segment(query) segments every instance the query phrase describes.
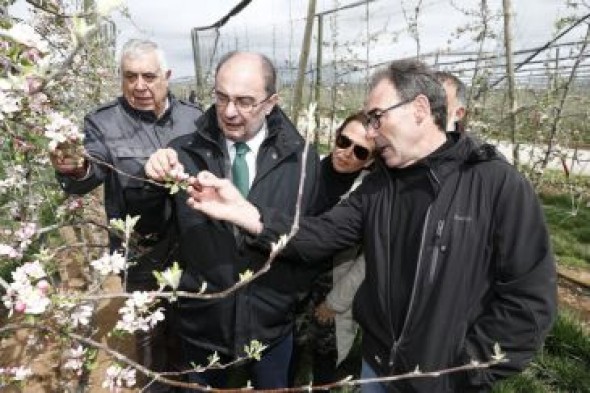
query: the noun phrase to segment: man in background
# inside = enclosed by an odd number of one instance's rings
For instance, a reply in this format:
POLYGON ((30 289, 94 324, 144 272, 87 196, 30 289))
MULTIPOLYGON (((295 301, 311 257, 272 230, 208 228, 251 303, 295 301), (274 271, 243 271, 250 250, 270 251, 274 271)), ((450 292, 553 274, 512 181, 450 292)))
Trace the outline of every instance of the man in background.
POLYGON ((461 133, 465 132, 465 125, 463 121, 466 114, 467 90, 465 84, 457 77, 450 72, 442 71, 436 71, 435 74, 436 77, 442 85, 446 93, 447 99, 447 118, 446 131, 451 132, 456 131, 461 133))

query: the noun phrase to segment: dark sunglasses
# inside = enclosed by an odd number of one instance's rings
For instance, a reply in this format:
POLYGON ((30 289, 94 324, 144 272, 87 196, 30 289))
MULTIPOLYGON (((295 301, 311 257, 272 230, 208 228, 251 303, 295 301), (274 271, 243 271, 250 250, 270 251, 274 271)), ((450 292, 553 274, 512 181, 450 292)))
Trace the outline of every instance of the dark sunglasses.
POLYGON ((335 143, 338 148, 343 149, 347 149, 351 146, 353 146, 353 153, 356 158, 361 161, 364 161, 369 158, 370 152, 368 149, 362 146, 354 144, 352 140, 346 136, 340 133, 336 139, 335 143))

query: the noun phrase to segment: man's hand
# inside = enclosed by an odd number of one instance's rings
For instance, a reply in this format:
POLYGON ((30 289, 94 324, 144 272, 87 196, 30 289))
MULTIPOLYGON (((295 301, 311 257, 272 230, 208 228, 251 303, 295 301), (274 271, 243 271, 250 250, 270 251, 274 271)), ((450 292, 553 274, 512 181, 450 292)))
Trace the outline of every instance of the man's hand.
POLYGON ((260 215, 256 207, 246 200, 233 184, 227 179, 221 179, 207 171, 201 171, 196 178, 192 177, 188 179, 189 186, 187 190, 189 197, 187 204, 194 209, 202 212, 210 217, 215 219, 228 221, 243 228, 250 233, 257 234, 262 231, 262 224, 260 221, 260 215))
POLYGON ((333 323, 335 317, 337 312, 332 309, 327 305, 325 301, 324 301, 315 308, 314 314, 316 318, 320 324, 328 324, 333 323))
POLYGON ((177 152, 167 147, 166 149, 159 149, 150 156, 144 167, 146 176, 156 181, 164 181, 175 177, 174 174, 180 174, 184 173, 184 168, 178 160, 177 152))
POLYGON ((52 165, 58 173, 78 179, 84 178, 88 170, 88 161, 83 157, 82 152, 83 154, 82 148, 73 150, 70 144, 59 144, 54 150, 50 151, 50 161, 52 165))

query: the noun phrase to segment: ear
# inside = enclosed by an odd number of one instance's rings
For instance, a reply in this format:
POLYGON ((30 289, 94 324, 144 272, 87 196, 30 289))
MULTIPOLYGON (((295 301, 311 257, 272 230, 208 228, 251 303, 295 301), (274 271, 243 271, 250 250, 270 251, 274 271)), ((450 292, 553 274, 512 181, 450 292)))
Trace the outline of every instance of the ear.
POLYGON ((465 117, 466 113, 466 108, 463 106, 461 106, 457 108, 455 112, 456 119, 459 121, 463 119, 465 117))
POLYGON ((276 105, 279 103, 280 99, 277 93, 275 93, 269 98, 265 104, 265 115, 268 116, 274 107, 276 105))
POLYGON ((422 94, 420 94, 414 99, 413 104, 415 110, 414 114, 416 122, 420 124, 429 116, 431 116, 431 110, 430 103, 427 97, 422 94))
POLYGON ((171 75, 171 70, 167 70, 165 73, 165 79, 168 80, 170 79, 171 75))

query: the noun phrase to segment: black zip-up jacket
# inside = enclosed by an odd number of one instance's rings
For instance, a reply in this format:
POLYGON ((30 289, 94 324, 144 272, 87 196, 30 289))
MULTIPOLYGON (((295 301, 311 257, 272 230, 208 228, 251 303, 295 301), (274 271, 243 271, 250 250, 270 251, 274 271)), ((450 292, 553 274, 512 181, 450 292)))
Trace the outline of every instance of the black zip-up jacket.
MULTIPOLYGON (((478 146, 469 137, 452 134, 452 144, 430 169, 431 179, 439 190, 426 213, 417 261, 407 261, 416 264, 416 272, 401 332, 394 332, 390 323, 400 311, 389 307, 391 300, 390 229, 396 218, 392 214, 396 183, 383 166, 375 170, 347 200, 322 216, 302 220, 300 229, 287 252, 290 256, 311 263, 362 240, 366 259, 366 278, 355 298, 354 313, 363 330, 363 358, 382 376, 414 371, 418 366, 421 371, 433 371, 468 363, 472 360, 488 361, 493 353, 494 343, 499 344, 509 361, 490 369, 430 378, 409 380, 389 386, 395 392, 476 392, 489 390, 493 382, 523 369, 541 345, 556 315, 556 271, 548 234, 539 202, 530 184, 489 145, 478 146)), ((286 230, 287 226, 281 214, 273 209, 260 208, 265 230, 251 242, 264 248, 286 230)))
MULTIPOLYGON (((179 299, 180 331, 186 343, 198 349, 233 356, 242 355, 245 346, 255 339, 266 345, 272 345, 292 332, 294 303, 307 291, 318 270, 316 266, 302 266, 280 258, 274 261, 269 271, 245 287, 224 298, 207 301, 201 300, 179 299)), ((258 249, 243 247, 240 233, 226 222, 212 220, 186 205, 187 193, 179 192, 175 199, 177 221, 180 235, 180 261, 184 270, 180 288, 194 291, 199 289, 203 282, 207 282, 207 292, 218 292, 239 282, 239 274, 249 270, 257 272, 269 256, 258 249)), ((283 112, 276 106, 267 118, 268 134, 260 147, 257 157, 257 170, 247 199, 253 203, 275 207, 290 217, 294 216, 302 165, 302 155, 305 142, 283 112)), ((218 126, 214 107, 210 107, 197 123, 197 132, 175 140, 169 146, 176 150, 187 173, 194 175, 204 169, 220 177, 230 178, 231 166, 225 140, 218 126)), ((302 214, 310 214, 319 172, 319 158, 316 152, 310 147, 306 168, 305 184, 302 197, 302 214)))
MULTIPOLYGON (((178 100, 169 94, 169 106, 159 119, 152 111, 137 110, 131 107, 124 97, 120 97, 91 111, 84 119, 84 146, 88 154, 98 160, 134 177, 126 176, 98 163, 91 162, 88 175, 80 181, 60 174, 56 174, 59 183, 67 193, 82 195, 87 193, 104 183, 104 203, 107 219, 120 218, 124 219, 127 215, 141 217, 135 228, 141 235, 151 236, 143 242, 148 248, 161 250, 132 268, 129 276, 130 280, 146 280, 153 281, 152 270, 161 270, 163 259, 169 249, 172 235, 166 230, 170 216, 170 208, 159 190, 144 182, 144 166, 151 154, 160 148, 164 148, 171 140, 194 131, 194 124, 203 112, 196 105, 178 100)), ((111 248, 116 248, 121 243, 117 237, 111 237, 111 248)))

